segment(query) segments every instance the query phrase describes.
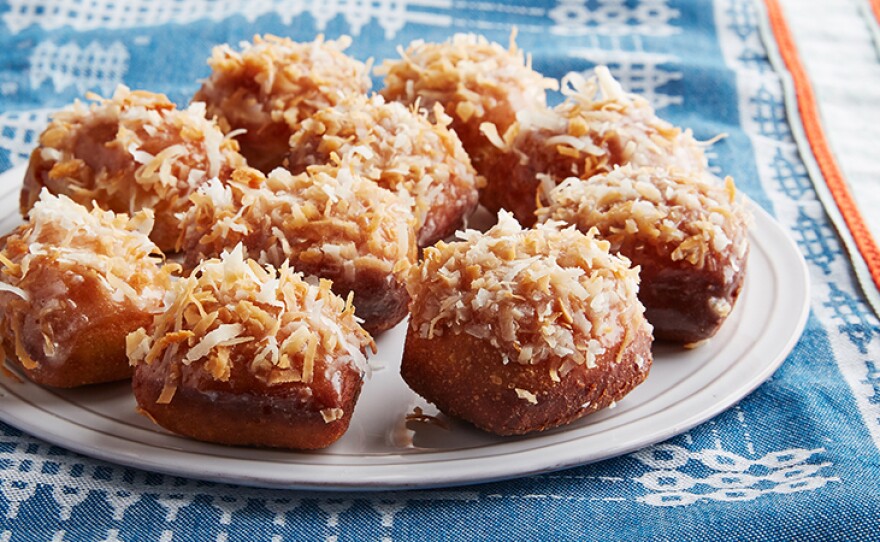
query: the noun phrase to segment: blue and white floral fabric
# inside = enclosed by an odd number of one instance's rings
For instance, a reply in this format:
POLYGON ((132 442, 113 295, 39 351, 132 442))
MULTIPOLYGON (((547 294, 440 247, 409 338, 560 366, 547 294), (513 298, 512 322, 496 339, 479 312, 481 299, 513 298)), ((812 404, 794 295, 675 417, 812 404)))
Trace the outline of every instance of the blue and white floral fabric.
POLYGON ((670 441, 612 460, 560 472, 485 485, 415 492, 327 493, 240 488, 149 473, 78 456, 0 423, 0 541, 220 541, 489 539, 560 540, 880 540, 880 326, 854 280, 851 264, 819 200, 792 132, 780 75, 768 59, 768 38, 761 31, 759 6, 745 0, 550 0, 534 3, 481 0, 263 0, 248 2, 196 0, 9 0, 0 2, 0 172, 25 161, 52 111, 91 91, 109 96, 117 84, 163 92, 183 105, 209 71, 205 62, 213 45, 249 40, 256 33, 271 33, 309 41, 318 33, 353 36, 352 54, 360 59, 396 57, 396 45, 418 39, 441 41, 455 32, 477 32, 505 44, 516 26, 519 46, 532 53, 535 68, 552 77, 606 63, 627 89, 646 95, 664 118, 692 128, 700 140, 725 132, 728 136, 710 148, 713 166, 736 179, 738 186, 776 218, 798 244, 808 264, 812 283, 811 312, 805 333, 775 376, 730 410, 670 441))

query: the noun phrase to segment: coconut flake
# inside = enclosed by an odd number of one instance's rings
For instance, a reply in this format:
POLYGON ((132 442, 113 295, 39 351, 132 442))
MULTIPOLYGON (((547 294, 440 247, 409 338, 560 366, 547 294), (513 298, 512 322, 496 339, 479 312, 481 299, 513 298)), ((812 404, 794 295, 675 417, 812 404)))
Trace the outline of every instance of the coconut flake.
POLYGON ((190 363, 206 356, 213 348, 226 344, 230 341, 240 336, 245 328, 240 324, 237 323, 233 324, 222 324, 215 329, 206 334, 196 345, 190 348, 184 359, 185 363, 190 363))
POLYGON ((453 333, 464 333, 490 342, 506 361, 534 365, 554 356, 574 365, 594 365, 598 355, 621 338, 621 329, 631 326, 647 326, 642 315, 643 308, 637 300, 637 271, 629 267, 629 262, 609 254, 609 243, 595 239, 596 232, 584 234, 553 221, 525 231, 509 212, 501 211, 495 226, 486 232, 467 230, 458 233, 459 242, 442 243, 424 250, 424 262, 412 271, 408 289, 412 300, 410 327, 423 338, 453 333), (577 345, 589 345, 583 352, 577 345))
POLYGON ((12 293, 16 295, 25 301, 29 301, 30 299, 28 293, 22 289, 16 286, 0 281, 0 291, 6 291, 12 293))
POLYGON ((537 396, 533 393, 527 390, 519 388, 515 388, 514 390, 516 393, 518 398, 525 400, 531 404, 537 404, 538 402, 537 396))

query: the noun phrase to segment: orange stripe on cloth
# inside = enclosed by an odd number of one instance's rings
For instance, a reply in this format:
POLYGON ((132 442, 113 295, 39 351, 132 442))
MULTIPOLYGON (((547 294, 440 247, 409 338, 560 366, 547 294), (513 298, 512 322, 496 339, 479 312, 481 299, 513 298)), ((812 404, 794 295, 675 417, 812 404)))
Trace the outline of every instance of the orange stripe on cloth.
POLYGON ((880 0, 869 0, 870 5, 873 13, 879 24, 880 22, 880 0))
MULTIPOLYGON (((806 71, 800 59, 795 42, 786 22, 783 12, 778 0, 765 0, 770 24, 779 48, 781 56, 792 77, 799 110, 804 130, 819 168, 843 218, 852 235, 857 248, 865 260, 875 286, 880 287, 880 251, 860 213, 831 149, 822 127, 816 99, 806 71)), ((872 0, 872 7, 876 10, 880 10, 880 1, 872 0)))

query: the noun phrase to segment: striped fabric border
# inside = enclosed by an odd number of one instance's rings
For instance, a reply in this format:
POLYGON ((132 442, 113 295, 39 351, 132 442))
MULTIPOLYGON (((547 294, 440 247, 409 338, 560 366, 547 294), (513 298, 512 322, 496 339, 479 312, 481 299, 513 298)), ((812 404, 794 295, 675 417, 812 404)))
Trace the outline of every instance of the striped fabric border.
MULTIPOLYGON (((789 84, 795 104, 787 104, 796 108, 797 115, 792 115, 792 120, 799 119, 803 134, 798 134, 805 160, 809 166, 812 159, 819 175, 812 175, 816 188, 849 252, 861 286, 875 313, 880 314, 880 250, 860 212, 825 135, 820 116, 819 107, 808 74, 800 58, 797 46, 778 0, 763 0, 770 32, 775 41, 776 50, 768 44, 768 51, 777 53, 790 78, 789 84), (831 209, 832 204, 837 212, 831 209)), ((870 0, 874 13, 880 17, 880 0, 870 0)))
POLYGON ((880 22, 880 0, 868 0, 872 11, 877 21, 880 22))
POLYGON ((880 58, 880 0, 862 0, 859 4, 859 10, 867 25, 872 38, 873 43, 879 60, 880 58))

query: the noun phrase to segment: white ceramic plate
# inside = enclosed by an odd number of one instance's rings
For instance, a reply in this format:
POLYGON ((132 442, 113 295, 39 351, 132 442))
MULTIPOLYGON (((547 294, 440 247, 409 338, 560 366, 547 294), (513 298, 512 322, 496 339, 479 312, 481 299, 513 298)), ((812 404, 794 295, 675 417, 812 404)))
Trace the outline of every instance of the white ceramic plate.
MULTIPOLYGON (((745 287, 735 309, 717 336, 706 345, 690 351, 665 345, 655 346, 655 362, 648 380, 614 407, 564 427, 526 437, 501 438, 487 435, 463 423, 441 417, 448 427, 404 420, 418 406, 431 415, 437 412, 407 388, 398 371, 405 331, 403 324, 381 336, 373 364, 380 367, 365 384, 348 433, 334 445, 320 452, 302 453, 216 446, 171 435, 137 414, 127 382, 68 391, 47 390, 27 381, 0 380, 0 418, 22 430, 60 446, 104 460, 159 472, 208 480, 266 487, 363 490, 436 487, 489 481, 555 470, 617 456, 675 436, 725 410, 771 376, 799 338, 808 314, 809 287, 806 266, 795 245, 770 216, 752 204, 755 221, 745 287)), ((0 233, 5 233, 21 222, 17 212, 18 192, 24 169, 16 168, 0 176, 0 233)))

